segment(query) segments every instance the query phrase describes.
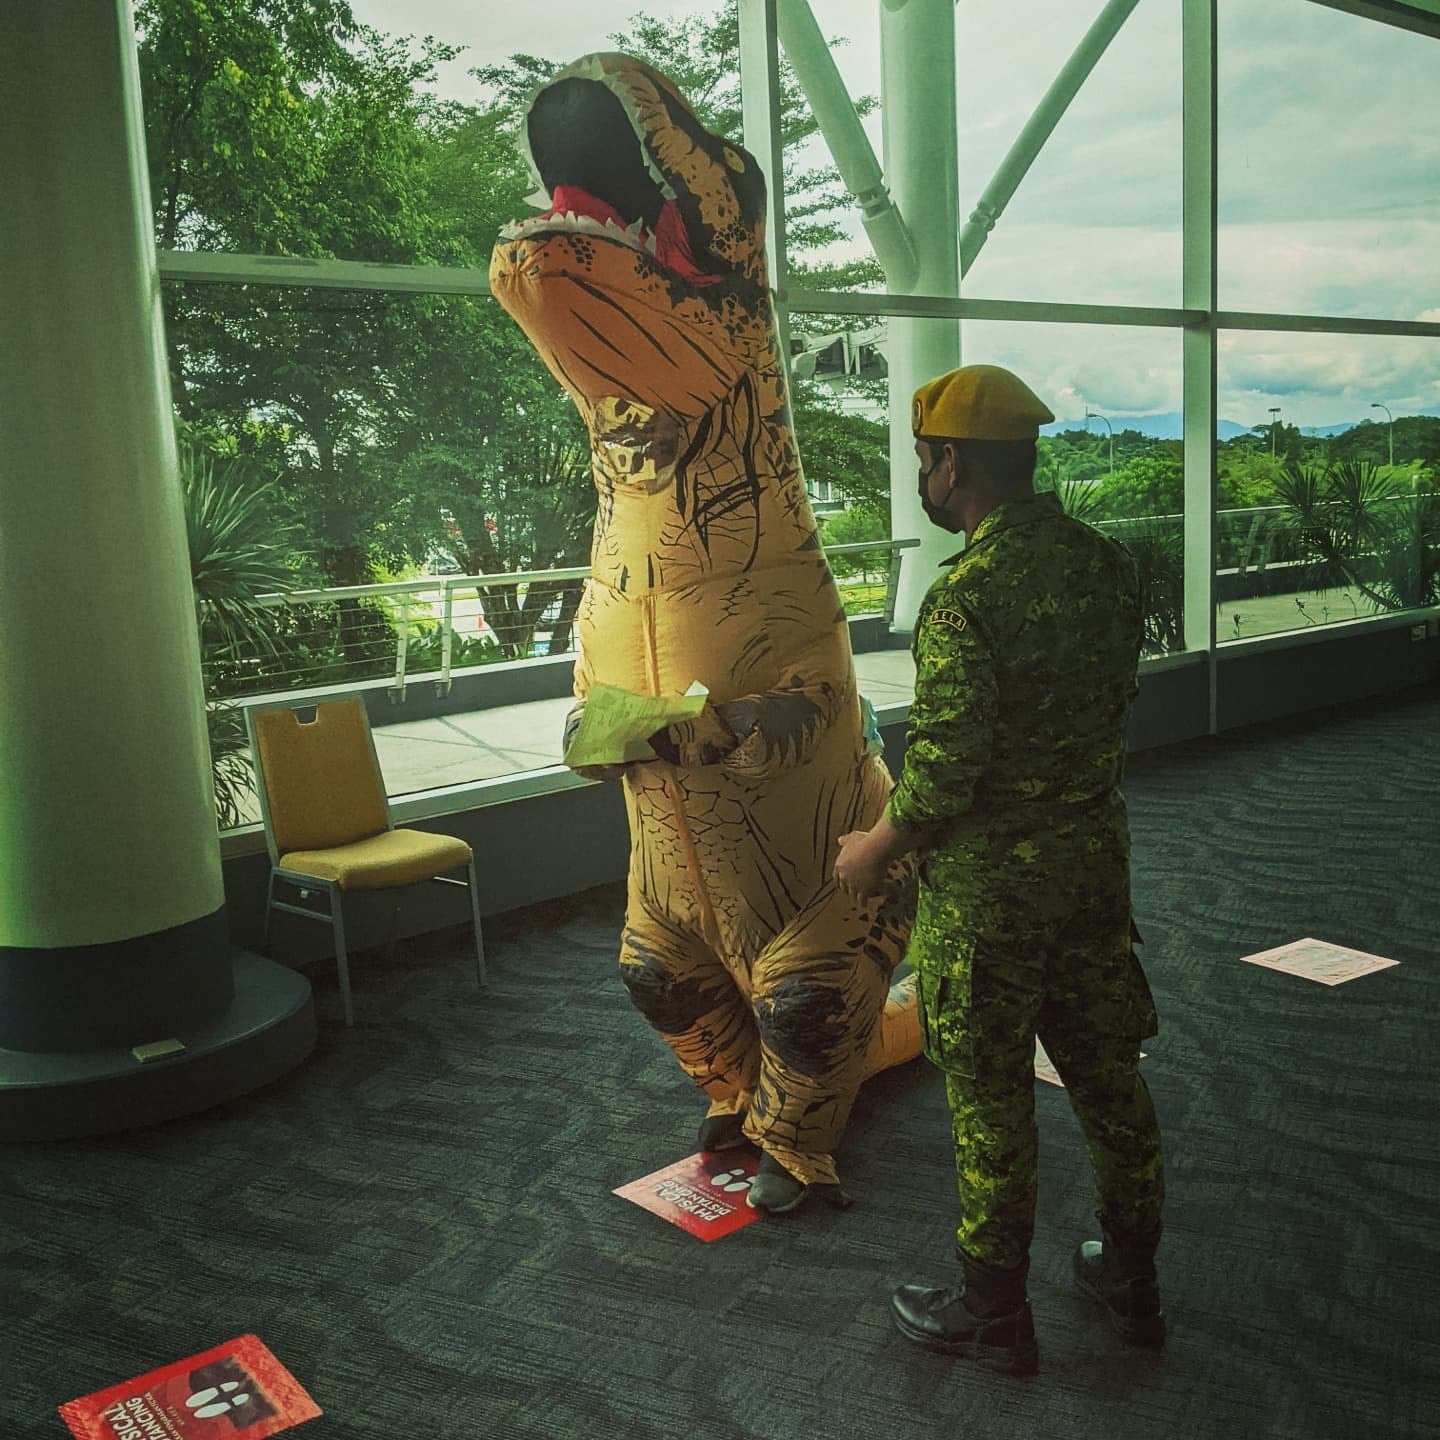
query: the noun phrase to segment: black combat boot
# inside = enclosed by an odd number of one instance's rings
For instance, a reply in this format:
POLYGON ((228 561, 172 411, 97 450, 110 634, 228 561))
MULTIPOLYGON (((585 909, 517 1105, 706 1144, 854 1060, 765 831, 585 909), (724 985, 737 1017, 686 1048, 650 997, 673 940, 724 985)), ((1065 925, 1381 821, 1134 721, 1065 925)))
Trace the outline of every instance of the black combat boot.
POLYGON ((1038 1347, 1026 1291, 1027 1264, 1009 1270, 987 1265, 963 1255, 963 1284, 937 1289, 911 1285, 900 1286, 892 1296, 892 1308, 897 1326, 905 1336, 930 1349, 972 1359, 993 1370, 1016 1376, 1034 1375, 1038 1369, 1038 1347))
POLYGON ((1078 1289, 1102 1305, 1113 1328, 1128 1344, 1156 1348, 1163 1346, 1167 1332, 1157 1285, 1154 1258, 1160 1237, 1159 1227, 1145 1234, 1124 1234, 1113 1229, 1100 1216, 1103 1241, 1084 1241, 1074 1254, 1073 1269, 1078 1289))

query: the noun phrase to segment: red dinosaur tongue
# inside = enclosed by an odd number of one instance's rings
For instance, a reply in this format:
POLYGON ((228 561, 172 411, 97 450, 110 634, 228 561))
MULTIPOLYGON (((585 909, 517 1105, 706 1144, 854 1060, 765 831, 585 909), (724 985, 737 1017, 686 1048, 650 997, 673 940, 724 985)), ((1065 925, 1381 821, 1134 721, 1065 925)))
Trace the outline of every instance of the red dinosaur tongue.
POLYGON ((580 187, 568 185, 557 185, 553 191, 553 208, 544 218, 549 219, 569 213, 588 216, 602 223, 609 219, 623 230, 629 223, 619 212, 606 202, 580 187))
MULTIPOLYGON (((667 199, 659 213, 654 233, 656 242, 655 259, 663 266, 677 273, 693 285, 718 284, 724 277, 702 271, 695 263, 686 231, 676 202, 667 199)), ((629 222, 607 202, 578 186, 558 185, 552 192, 553 207, 544 219, 571 213, 588 216, 602 223, 608 219, 624 230, 629 222)))

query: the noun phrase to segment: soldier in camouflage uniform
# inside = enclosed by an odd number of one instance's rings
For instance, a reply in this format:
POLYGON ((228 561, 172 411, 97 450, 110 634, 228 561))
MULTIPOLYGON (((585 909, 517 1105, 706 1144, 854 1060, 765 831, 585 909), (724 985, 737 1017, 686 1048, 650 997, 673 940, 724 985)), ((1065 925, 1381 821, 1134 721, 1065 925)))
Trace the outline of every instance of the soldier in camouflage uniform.
POLYGON ((914 631, 916 682, 903 775, 875 828, 842 838, 835 878, 854 894, 874 893, 895 857, 918 850, 922 885, 909 956, 919 980, 927 1056, 943 1071, 952 1115, 962 1216, 956 1236, 964 1283, 949 1288, 899 1287, 891 1301, 901 1330, 916 1341, 1014 1373, 1033 1373, 1039 1358, 1025 1289, 1036 1199, 1037 1139, 1032 1095, 1037 1034, 1060 1075, 1087 1140, 1099 1193, 1103 1242, 1085 1242, 1075 1256, 1076 1280, 1131 1343, 1159 1344, 1164 1334, 1153 1263, 1163 1203, 1161 1140, 1150 1097, 1138 1069, 1140 1041, 1156 1032, 1155 1006, 1132 944, 1128 824, 1120 784, 1142 634, 1142 606, 1134 563, 1123 547, 1064 513, 1055 495, 1034 493, 1035 435, 1054 416, 1016 376, 997 367, 969 365, 918 390, 913 413, 922 503, 933 522, 970 539, 925 597, 914 631))

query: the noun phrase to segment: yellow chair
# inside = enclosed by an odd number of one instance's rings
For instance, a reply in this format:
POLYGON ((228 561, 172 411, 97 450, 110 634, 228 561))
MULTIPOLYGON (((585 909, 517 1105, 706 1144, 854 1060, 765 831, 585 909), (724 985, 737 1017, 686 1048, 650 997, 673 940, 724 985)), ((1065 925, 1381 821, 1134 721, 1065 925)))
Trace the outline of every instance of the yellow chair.
POLYGON ((246 710, 246 720, 271 866, 265 918, 265 953, 269 953, 272 912, 277 909, 332 924, 346 1025, 354 1025, 342 904, 345 891, 399 888, 424 881, 468 886, 474 927, 477 982, 485 984, 484 952, 473 851, 459 838, 394 827, 363 699, 343 696, 314 705, 314 719, 304 722, 296 711, 310 707, 288 703, 246 710), (296 887, 301 901, 316 893, 328 896, 328 911, 275 899, 277 883, 296 887), (465 867, 466 880, 444 876, 443 872, 465 867))

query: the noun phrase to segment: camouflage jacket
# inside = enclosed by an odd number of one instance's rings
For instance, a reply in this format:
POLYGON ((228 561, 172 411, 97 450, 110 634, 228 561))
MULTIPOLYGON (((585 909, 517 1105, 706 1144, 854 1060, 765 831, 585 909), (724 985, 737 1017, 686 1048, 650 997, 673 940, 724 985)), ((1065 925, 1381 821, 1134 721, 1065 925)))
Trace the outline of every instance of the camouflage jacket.
POLYGON ((926 858, 961 860, 966 869, 1046 868, 1047 858, 1129 854, 1121 783, 1130 708, 1136 692, 1143 614, 1136 568, 1125 548, 1064 513, 1054 494, 1035 494, 996 507, 977 527, 967 546, 925 596, 913 636, 916 678, 903 773, 889 803, 890 820, 902 829, 922 829, 926 858))

